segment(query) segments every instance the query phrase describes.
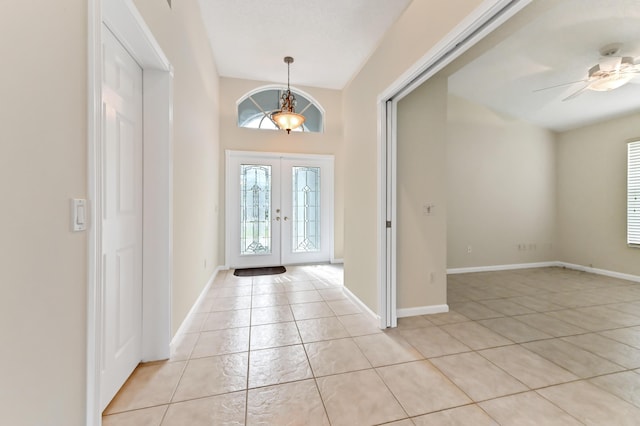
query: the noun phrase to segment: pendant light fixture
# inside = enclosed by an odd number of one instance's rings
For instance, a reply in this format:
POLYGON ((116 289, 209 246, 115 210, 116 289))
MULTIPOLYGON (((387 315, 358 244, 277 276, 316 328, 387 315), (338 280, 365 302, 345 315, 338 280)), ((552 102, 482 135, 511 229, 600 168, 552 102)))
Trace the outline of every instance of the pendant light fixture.
POLYGON ((291 56, 286 56, 283 61, 287 64, 288 77, 287 82, 287 90, 282 95, 280 102, 280 110, 273 113, 271 117, 278 127, 283 130, 286 130, 288 134, 294 129, 302 125, 305 121, 305 117, 295 112, 296 98, 290 90, 290 65, 294 60, 291 56))

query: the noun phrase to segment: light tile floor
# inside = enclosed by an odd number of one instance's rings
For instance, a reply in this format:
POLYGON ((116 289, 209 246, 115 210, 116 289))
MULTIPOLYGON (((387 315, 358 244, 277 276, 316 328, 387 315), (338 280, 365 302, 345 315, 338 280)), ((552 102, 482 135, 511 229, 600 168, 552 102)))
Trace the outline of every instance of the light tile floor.
POLYGON ((400 319, 398 328, 381 332, 374 321, 342 293, 342 268, 328 265, 290 267, 286 274, 251 278, 236 278, 231 271, 220 274, 178 340, 169 361, 140 365, 104 413, 104 426, 144 426, 250 424, 293 425, 581 425, 640 425, 640 285, 627 281, 557 268, 451 275, 448 279, 449 313, 400 319))

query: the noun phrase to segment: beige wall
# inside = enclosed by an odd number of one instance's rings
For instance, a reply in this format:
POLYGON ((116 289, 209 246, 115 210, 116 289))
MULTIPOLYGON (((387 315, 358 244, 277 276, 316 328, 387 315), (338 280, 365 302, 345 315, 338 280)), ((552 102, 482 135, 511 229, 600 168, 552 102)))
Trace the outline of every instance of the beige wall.
POLYGON ((81 425, 84 417, 86 301, 86 233, 70 232, 69 198, 86 196, 86 106, 87 102, 86 81, 86 1, 68 0, 63 6, 58 2, 19 2, 3 8, 0 18, 0 54, 4 63, 0 83, 0 191, 3 206, 0 210, 0 335, 2 339, 0 354, 0 425, 81 425))
POLYGON ((447 198, 448 202, 447 255, 447 268, 454 268, 514 264, 556 260, 554 245, 556 206, 555 133, 525 122, 499 114, 489 109, 450 94, 448 106, 447 135, 447 198), (472 253, 466 253, 469 245, 472 249, 472 253))
MULTIPOLYGON (((3 338, 0 361, 0 424, 72 426, 85 424, 86 342, 87 233, 74 233, 69 230, 69 198, 87 196, 87 1, 67 0, 62 2, 17 2, 0 14, 0 53, 5 64, 0 82, 0 193, 4 202, 0 214, 0 334, 3 338)), ((175 68, 174 143, 175 168, 173 326, 175 330, 220 260, 215 205, 218 199, 218 176, 217 77, 195 0, 175 2, 172 12, 164 1, 138 0, 137 5, 175 68), (203 268, 204 258, 209 259, 209 267, 203 268)))
MULTIPOLYGON (((342 117, 341 91, 300 86, 296 88, 312 96, 325 110, 325 133, 305 133, 293 132, 289 134, 284 132, 241 128, 237 127, 237 100, 256 88, 275 83, 229 78, 220 78, 220 137, 222 148, 220 163, 220 192, 224 194, 225 170, 224 150, 317 154, 331 154, 335 156, 334 230, 334 254, 336 259, 341 259, 343 255, 344 213, 344 148, 342 117)), ((220 242, 219 249, 224 257, 224 218, 220 223, 220 242)), ((220 214, 224 217, 224 195, 220 199, 220 214)))
POLYGON ((218 75, 196 0, 173 2, 173 8, 169 9, 165 1, 149 0, 134 0, 137 6, 174 68, 174 187, 173 252, 172 333, 176 332, 216 267, 222 265, 223 256, 218 243, 225 238, 219 229, 219 172, 220 154, 218 112, 218 75))
POLYGON ((426 82, 398 103, 397 146, 397 309, 446 304, 446 257, 447 235, 446 174, 446 159, 447 79, 442 77, 435 77, 426 82), (435 205, 431 215, 424 215, 423 204, 435 205))
POLYGON ((626 247, 626 142, 631 139, 640 137, 640 113, 631 115, 559 134, 557 147, 558 177, 558 226, 559 260, 575 264, 636 275, 640 275, 640 250, 626 247))
POLYGON ((357 75, 344 90, 344 133, 346 152, 345 183, 345 244, 344 248, 345 270, 345 285, 373 311, 378 312, 377 271, 378 258, 377 245, 378 225, 376 221, 378 192, 377 185, 378 154, 377 141, 377 97, 447 34, 466 16, 480 4, 481 0, 454 0, 443 2, 417 0, 412 2, 405 12, 384 37, 379 46, 357 75))

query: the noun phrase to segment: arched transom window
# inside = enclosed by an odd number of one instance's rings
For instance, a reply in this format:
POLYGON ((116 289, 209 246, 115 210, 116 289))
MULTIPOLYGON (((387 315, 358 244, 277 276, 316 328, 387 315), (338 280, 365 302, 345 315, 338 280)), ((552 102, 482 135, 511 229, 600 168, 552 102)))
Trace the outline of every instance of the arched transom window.
MULTIPOLYGON (((271 118, 271 114, 280 109, 280 99, 286 88, 278 87, 269 87, 267 88, 261 88, 246 95, 238 102, 237 114, 239 127, 261 129, 278 130, 278 128, 271 118)), ((304 125, 292 131, 315 132, 323 132, 324 124, 324 112, 321 106, 309 96, 296 90, 290 90, 295 96, 297 101, 295 111, 305 117, 304 125)))

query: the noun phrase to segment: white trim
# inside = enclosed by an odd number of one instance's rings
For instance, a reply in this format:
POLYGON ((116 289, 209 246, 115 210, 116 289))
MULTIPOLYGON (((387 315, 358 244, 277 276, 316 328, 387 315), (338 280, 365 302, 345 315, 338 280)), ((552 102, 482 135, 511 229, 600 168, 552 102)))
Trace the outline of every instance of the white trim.
POLYGON ((390 257, 391 270, 390 279, 390 314, 388 320, 390 327, 397 327, 397 243, 398 233, 396 232, 398 219, 397 210, 397 182, 397 107, 398 101, 394 99, 391 103, 390 133, 391 141, 388 171, 391 175, 389 183, 389 189, 391 192, 390 206, 387 207, 390 212, 389 218, 392 222, 392 226, 390 229, 390 246, 391 250, 390 257))
POLYGON ((172 66, 159 44, 146 24, 142 16, 137 9, 132 0, 93 0, 91 1, 101 2, 102 12, 102 20, 116 36, 126 49, 144 69, 153 69, 173 72, 172 66))
POLYGON ((284 157, 288 159, 297 159, 322 160, 328 160, 335 159, 335 156, 332 154, 310 154, 298 153, 276 152, 250 151, 226 150, 225 153, 229 156, 249 156, 271 158, 279 159, 284 157))
MULTIPOLYGON (((529 4, 533 0, 486 0, 471 13, 420 59, 378 95, 378 139, 377 144, 379 161, 377 166, 378 176, 378 220, 379 226, 377 246, 378 252, 377 282, 378 288, 378 309, 382 318, 382 324, 395 326, 397 314, 393 300, 396 296, 395 274, 394 270, 395 264, 394 254, 396 249, 395 235, 391 231, 391 253, 387 254, 387 231, 386 227, 387 213, 386 205, 387 193, 387 172, 391 172, 393 182, 396 165, 396 121, 392 114, 393 121, 388 124, 387 101, 392 100, 394 104, 408 94, 462 54, 496 28, 529 4), (391 166, 387 164, 387 144, 391 144, 391 166), (387 262, 392 265, 391 278, 387 279, 387 262), (386 260, 389 254, 391 261, 386 260), (390 302, 392 307, 388 308, 390 302)), ((392 188, 391 200, 392 224, 395 219, 395 192, 392 188)), ((396 108, 392 104, 392 112, 396 108)))
POLYGON ((596 268, 575 264, 559 261, 553 266, 564 267, 570 269, 575 270, 616 278, 640 283, 640 276, 596 268))
POLYGON ((173 145, 171 138, 173 121, 172 112, 173 88, 171 72, 145 69, 143 73, 144 146, 143 253, 143 361, 151 361, 168 358, 171 335, 171 313, 173 262, 173 145))
POLYGON ((501 271, 512 270, 536 268, 541 268, 559 266, 557 261, 549 261, 547 262, 526 263, 520 264, 507 264, 501 265, 479 266, 474 267, 452 268, 446 270, 447 274, 459 274, 481 272, 501 271))
POLYGON ((483 38, 533 1, 534 0, 486 0, 455 27, 438 43, 409 68, 378 96, 378 102, 384 102, 389 99, 396 98, 400 99, 406 96, 431 77, 469 49, 483 38))
POLYGON ((225 154, 225 190, 224 194, 225 216, 225 241, 224 245, 225 249, 225 262, 224 266, 226 270, 230 269, 230 264, 231 250, 230 246, 231 236, 231 230, 227 223, 231 214, 232 209, 228 201, 228 197, 230 192, 230 183, 228 177, 229 172, 230 168, 231 156, 231 151, 226 149, 225 154))
POLYGON ((424 306, 408 308, 401 308, 397 309, 397 317, 401 318, 413 316, 434 314, 445 313, 449 312, 449 307, 446 303, 441 305, 436 305, 424 306))
POLYGON ((102 17, 100 0, 88 1, 87 80, 88 103, 87 108, 88 131, 87 136, 87 175, 88 214, 89 212, 87 243, 87 320, 86 389, 86 405, 85 420, 87 425, 101 426, 100 382, 100 351, 102 336, 102 329, 101 322, 97 319, 102 317, 102 306, 101 289, 97 286, 98 278, 102 276, 102 271, 98 269, 101 265, 100 252, 98 248, 102 246, 97 220, 99 216, 97 212, 101 207, 94 191, 98 183, 98 178, 101 174, 101 164, 96 154, 100 147, 95 143, 101 136, 101 99, 102 71, 100 66, 102 59, 102 17))
POLYGON ((88 229, 87 292, 87 354, 86 425, 101 425, 100 379, 102 342, 102 281, 101 200, 102 152, 101 148, 102 128, 102 25, 106 25, 143 69, 144 134, 145 142, 152 139, 153 143, 144 142, 143 271, 143 331, 141 360, 168 359, 171 332, 172 226, 172 140, 173 68, 131 0, 88 0, 88 88, 88 145, 87 149, 88 197, 90 208, 90 221, 88 229))
POLYGON ((386 227, 387 213, 386 198, 387 192, 387 156, 386 151, 387 123, 386 102, 383 101, 378 103, 377 114, 377 148, 380 159, 377 164, 377 212, 378 233, 376 241, 377 249, 378 268, 376 268, 376 280, 378 292, 377 298, 380 323, 380 328, 387 328, 387 323, 388 311, 387 307, 388 299, 386 294, 387 290, 387 271, 388 267, 387 248, 387 235, 388 231, 386 227))
POLYGON ((569 269, 591 273, 640 283, 640 276, 636 275, 596 268, 559 261, 542 262, 519 264, 498 265, 447 269, 447 274, 459 274, 479 272, 503 271, 524 269, 554 267, 563 267, 569 269))
POLYGON ((337 258, 332 258, 330 262, 332 264, 344 264, 344 259, 340 258, 336 259, 337 258))
POLYGON ((172 350, 177 342, 176 338, 182 335, 188 327, 190 321, 192 317, 197 311, 197 310, 202 303, 218 275, 222 271, 226 271, 223 266, 218 266, 213 272, 211 276, 205 285, 198 297, 185 317, 171 341, 170 347, 171 346, 172 350))
MULTIPOLYGON (((357 305, 363 312, 367 314, 373 319, 379 323, 380 323, 381 317, 372 310, 344 285, 342 288, 348 299, 357 305)), ((381 326, 382 330, 387 327, 381 326)))

